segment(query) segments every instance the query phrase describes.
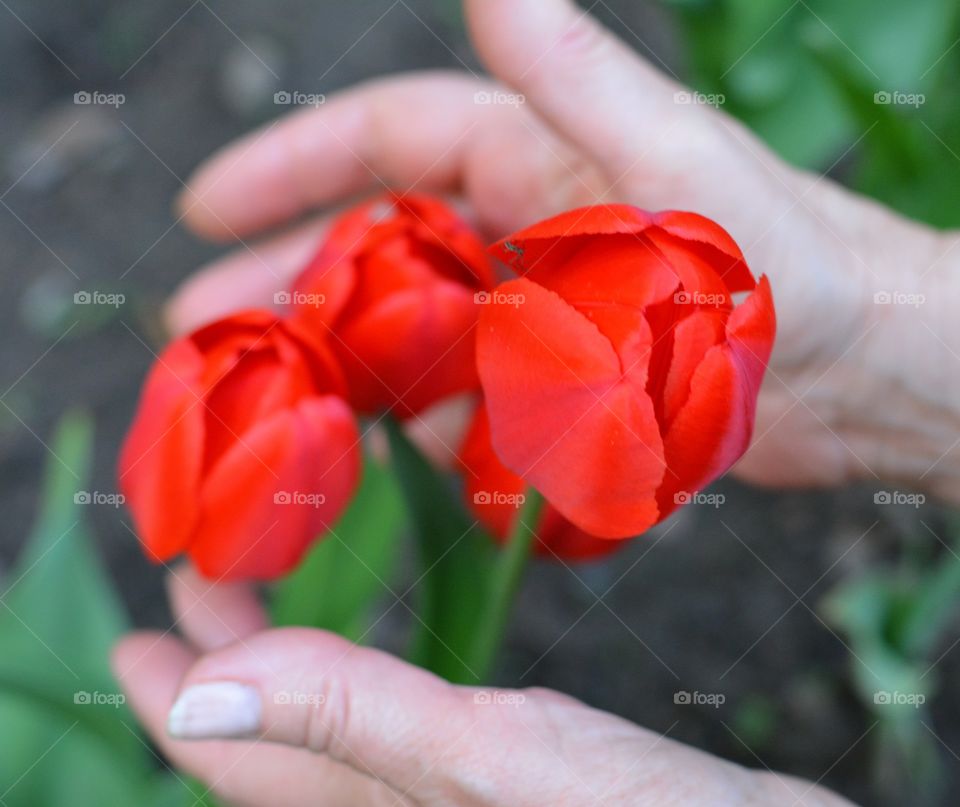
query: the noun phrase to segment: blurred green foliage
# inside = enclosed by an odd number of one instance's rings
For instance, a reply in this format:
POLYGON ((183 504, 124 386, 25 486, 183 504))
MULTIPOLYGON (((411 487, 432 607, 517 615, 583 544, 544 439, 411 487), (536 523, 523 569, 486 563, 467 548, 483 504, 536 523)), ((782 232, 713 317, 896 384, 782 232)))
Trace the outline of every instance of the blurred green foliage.
POLYGON ((960 600, 960 545, 958 525, 953 524, 953 546, 942 546, 929 534, 905 546, 902 556, 891 566, 877 566, 841 582, 822 600, 821 607, 827 619, 841 630, 849 641, 851 678, 856 695, 877 722, 878 730, 873 738, 875 768, 874 777, 883 791, 901 790, 903 797, 932 798, 943 784, 940 743, 933 731, 930 703, 939 690, 936 669, 942 655, 940 651, 949 628, 955 624, 960 600))
POLYGON ((125 612, 87 535, 83 505, 75 498, 86 486, 92 443, 92 425, 86 416, 66 415, 53 441, 41 501, 41 514, 18 561, 0 587, 0 781, 0 801, 5 807, 135 805, 174 807, 209 804, 204 787, 161 771, 108 667, 110 647, 126 626, 125 612))
POLYGON ((325 539, 317 542, 300 565, 275 586, 272 601, 273 624, 310 626, 335 632, 354 641, 365 641, 382 616, 373 616, 370 609, 377 600, 396 595, 393 590, 403 534, 406 530, 404 504, 398 484, 389 470, 372 457, 366 456, 360 485, 347 510, 325 539))
POLYGON ((664 0, 680 19, 691 73, 688 77, 699 91, 725 95, 724 110, 742 120, 787 160, 806 168, 842 174, 843 182, 907 214, 939 226, 960 226, 960 87, 955 80, 960 59, 958 20, 960 6, 952 0, 765 0, 664 0))

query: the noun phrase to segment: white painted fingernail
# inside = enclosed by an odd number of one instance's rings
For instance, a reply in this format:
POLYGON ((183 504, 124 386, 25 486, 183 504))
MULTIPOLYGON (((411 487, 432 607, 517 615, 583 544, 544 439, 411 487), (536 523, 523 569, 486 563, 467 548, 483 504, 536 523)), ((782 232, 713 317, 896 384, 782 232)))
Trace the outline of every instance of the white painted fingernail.
POLYGON ((232 738, 248 736, 259 729, 261 714, 261 699, 259 691, 254 687, 236 682, 214 682, 194 685, 182 691, 169 713, 167 725, 168 732, 172 737, 182 739, 199 739, 232 738))

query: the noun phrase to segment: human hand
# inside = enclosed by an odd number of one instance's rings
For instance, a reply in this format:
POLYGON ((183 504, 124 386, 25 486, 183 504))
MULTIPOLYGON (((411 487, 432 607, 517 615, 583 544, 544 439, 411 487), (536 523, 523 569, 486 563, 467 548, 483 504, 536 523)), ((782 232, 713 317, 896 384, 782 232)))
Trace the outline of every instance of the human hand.
POLYGON ((159 747, 176 766, 199 778, 232 804, 270 807, 398 805, 481 807, 664 805, 842 805, 848 802, 812 784, 770 772, 751 771, 713 757, 548 690, 482 690, 455 686, 382 652, 357 646, 326 632, 296 628, 267 630, 267 619, 250 589, 236 584, 217 586, 186 566, 170 575, 171 604, 185 641, 166 633, 137 633, 124 638, 114 651, 114 669, 131 705, 159 747))
MULTIPOLYGON (((737 469, 746 478, 771 484, 834 484, 856 479, 886 479, 920 486, 957 501, 960 461, 951 452, 960 433, 960 374, 942 371, 960 357, 960 335, 948 312, 960 292, 960 275, 942 259, 957 241, 899 217, 821 177, 789 168, 732 118, 708 106, 676 103, 681 86, 664 76, 566 0, 473 0, 466 4, 472 37, 479 54, 501 85, 459 74, 431 72, 374 81, 336 95, 320 109, 302 111, 227 148, 200 168, 179 202, 185 221, 198 233, 217 240, 244 238, 382 186, 428 190, 460 197, 491 239, 570 207, 604 201, 629 202, 648 209, 689 208, 721 222, 742 245, 753 271, 770 275, 778 308, 779 338, 760 399, 754 445, 737 469), (924 294, 926 309, 874 305, 874 294, 885 291, 924 294)), ((235 254, 202 271, 179 291, 170 308, 172 325, 183 330, 241 305, 264 304, 304 262, 315 242, 322 221, 235 254)))

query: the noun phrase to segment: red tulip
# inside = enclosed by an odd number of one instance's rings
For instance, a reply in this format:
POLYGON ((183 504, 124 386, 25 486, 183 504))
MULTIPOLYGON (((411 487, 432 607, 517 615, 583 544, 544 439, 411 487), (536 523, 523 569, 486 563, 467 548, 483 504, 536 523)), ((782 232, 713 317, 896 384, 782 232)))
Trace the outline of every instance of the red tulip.
POLYGON ((221 579, 265 579, 278 576, 295 565, 311 541, 337 519, 354 490, 359 470, 359 438, 353 417, 342 396, 346 391, 340 370, 329 350, 302 329, 267 312, 249 311, 222 319, 172 343, 164 350, 148 376, 135 419, 122 450, 119 465, 120 483, 147 554, 160 562, 186 552, 204 575, 221 579))
POLYGON ((717 223, 696 214, 671 211, 653 214, 623 204, 571 211, 528 228, 498 243, 492 250, 522 276, 498 286, 481 315, 477 347, 479 371, 490 418, 493 447, 506 466, 540 491, 567 519, 593 535, 614 538, 642 533, 724 472, 743 454, 750 442, 759 387, 775 338, 775 313, 768 279, 755 281, 733 239, 717 223), (735 307, 733 294, 751 292, 735 307))
POLYGON ((295 283, 292 298, 298 316, 319 332, 333 331, 329 342, 343 368, 354 408, 367 415, 387 409, 402 417, 417 412, 449 395, 477 388, 474 332, 479 309, 476 296, 493 285, 492 267, 482 243, 460 217, 441 200, 415 195, 392 195, 355 207, 337 219, 322 247, 295 283))
MULTIPOLYGON (((459 452, 459 458, 464 474, 464 491, 467 504, 476 517, 498 541, 505 542, 511 534, 528 491, 528 483, 504 466, 494 451, 490 438, 489 421, 485 405, 481 404, 477 409, 459 452)), ((551 504, 545 503, 539 522, 534 528, 536 552, 540 555, 572 560, 587 560, 601 557, 621 547, 623 542, 595 537, 586 533, 566 520, 551 504)))

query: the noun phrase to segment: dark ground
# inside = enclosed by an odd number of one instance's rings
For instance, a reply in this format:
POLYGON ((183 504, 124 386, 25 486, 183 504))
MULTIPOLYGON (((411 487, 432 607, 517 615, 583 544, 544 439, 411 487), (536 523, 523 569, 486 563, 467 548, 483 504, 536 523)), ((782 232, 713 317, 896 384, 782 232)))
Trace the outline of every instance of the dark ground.
MULTIPOLYGON (((325 93, 379 73, 425 67, 475 65, 459 27, 456 5, 445 0, 368 0, 334 5, 320 0, 127 2, 10 0, 0 8, 0 171, 0 235, 5 293, 0 298, 0 386, 6 408, 0 408, 0 572, 15 557, 37 505, 37 486, 53 424, 68 405, 93 409, 98 429, 95 489, 114 490, 112 464, 151 356, 134 334, 159 345, 158 305, 180 279, 216 252, 171 225, 170 201, 189 172, 208 152, 271 115, 273 86, 239 40, 245 41, 281 78, 282 88, 325 93), (115 315, 101 319, 69 303, 75 290, 122 290, 129 300, 115 315), (127 95, 119 110, 73 105, 74 92, 95 89, 127 95), (63 139, 8 192, 8 188, 63 134, 63 139), (329 68, 358 37, 356 46, 329 68)), ((847 574, 889 554, 898 541, 917 526, 918 515, 874 506, 870 490, 822 494, 772 494, 723 481, 727 502, 721 509, 689 507, 667 537, 654 543, 665 527, 605 564, 571 569, 543 563, 531 574, 519 606, 501 679, 504 685, 549 685, 680 740, 753 767, 765 765, 824 783, 865 804, 905 803, 870 785, 872 737, 855 742, 874 722, 857 704, 847 684, 849 653, 815 613, 820 597, 847 574), (720 709, 674 705, 677 690, 723 693, 727 701, 720 709), (867 539, 857 539, 879 518, 867 539)), ((115 511, 107 507, 92 514, 102 550, 137 624, 166 625, 160 572, 146 563, 115 511)), ((640 48, 627 26, 640 33, 668 63, 683 68, 667 13, 645 4, 614 0, 600 15, 640 48)), ((954 686, 960 650, 939 663, 944 692, 933 704, 933 725, 946 746, 960 749, 960 706, 954 686)), ((955 624, 942 641, 941 653, 960 635, 955 624)), ((944 766, 955 775, 955 758, 943 748, 944 766)), ((939 516, 927 507, 923 519, 937 525, 939 516)))

